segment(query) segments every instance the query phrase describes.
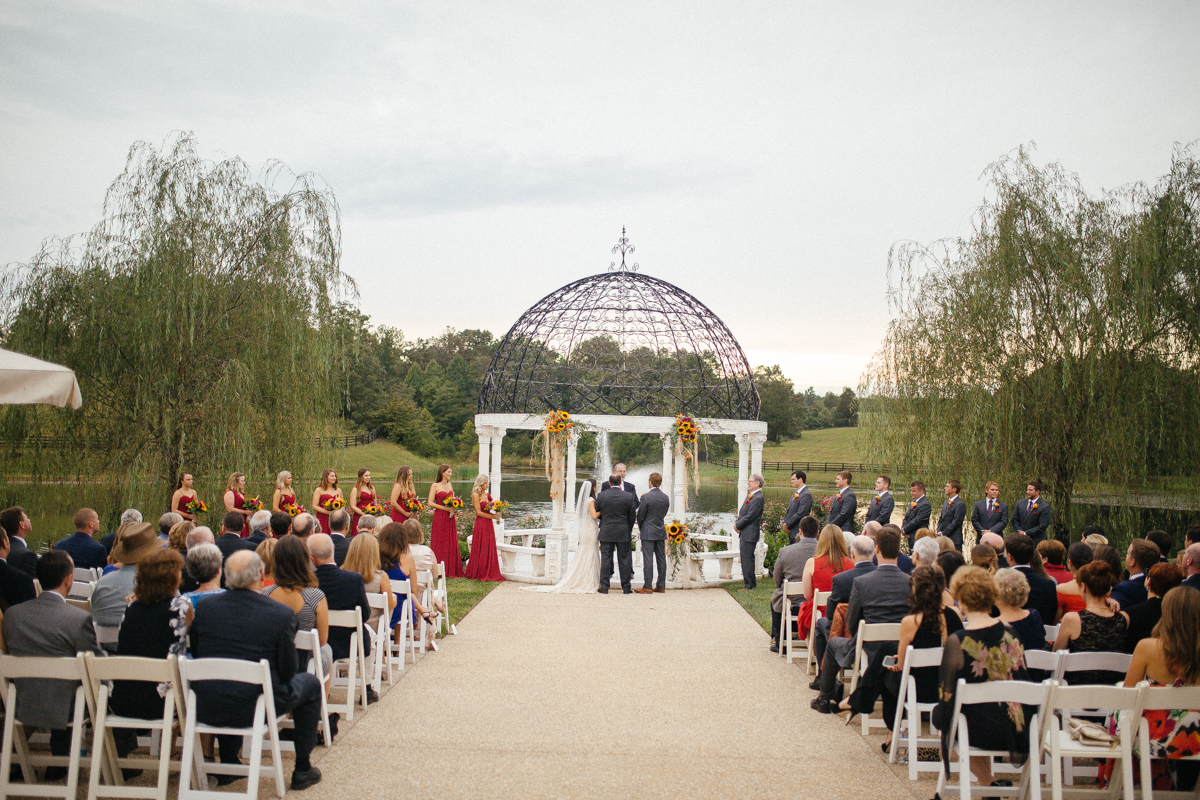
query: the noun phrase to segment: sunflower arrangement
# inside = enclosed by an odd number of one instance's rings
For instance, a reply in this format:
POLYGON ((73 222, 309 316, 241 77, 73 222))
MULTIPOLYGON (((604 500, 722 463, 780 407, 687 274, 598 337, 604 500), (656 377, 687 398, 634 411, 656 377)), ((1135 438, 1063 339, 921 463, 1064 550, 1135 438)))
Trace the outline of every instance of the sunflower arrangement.
POLYGON ((415 512, 418 513, 423 512, 425 508, 424 504, 418 499, 415 497, 405 500, 405 508, 411 513, 415 512))
POLYGON ((383 506, 376 502, 372 502, 363 508, 364 513, 376 516, 382 516, 385 512, 383 506))
POLYGON ((462 509, 464 505, 462 498, 453 496, 445 499, 442 503, 446 507, 456 511, 462 509))
POLYGON ((691 418, 680 414, 676 416, 675 429, 678 436, 685 444, 692 444, 696 442, 697 436, 701 431, 700 425, 691 418))
POLYGON ((678 521, 672 521, 665 528, 668 539, 672 544, 682 544, 686 538, 688 529, 686 525, 678 521))
POLYGON ((489 513, 501 515, 509 508, 509 504, 507 501, 499 500, 493 500, 489 507, 489 513))
POLYGON ((206 504, 198 498, 197 498, 188 502, 186 509, 189 514, 198 515, 203 513, 207 513, 208 509, 206 504))
POLYGON ((255 497, 253 498, 248 498, 243 501, 243 507, 247 510, 258 511, 263 509, 263 503, 259 498, 255 497))
POLYGON ((330 512, 341 509, 345 506, 345 499, 338 497, 327 500, 321 504, 323 508, 330 512))
POLYGON ((302 513, 306 513, 306 509, 302 506, 298 504, 290 504, 285 509, 286 511, 292 518, 302 513))
POLYGON ((570 420, 570 416, 567 411, 557 410, 552 412, 546 417, 545 428, 548 433, 562 433, 573 427, 573 423, 570 420))

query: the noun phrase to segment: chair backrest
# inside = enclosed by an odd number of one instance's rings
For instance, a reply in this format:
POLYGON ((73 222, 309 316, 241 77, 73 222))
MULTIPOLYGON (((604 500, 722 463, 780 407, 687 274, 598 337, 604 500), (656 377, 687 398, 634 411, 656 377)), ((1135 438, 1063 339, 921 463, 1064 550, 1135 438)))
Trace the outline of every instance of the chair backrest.
POLYGON ((0 679, 7 681, 22 678, 41 678, 83 681, 87 679, 86 668, 83 653, 73 657, 47 657, 0 655, 0 679))
POLYGON ((66 603, 70 605, 85 611, 91 614, 91 604, 89 600, 82 600, 74 598, 66 598, 66 603))
POLYGON ((814 606, 818 608, 824 608, 827 604, 827 602, 832 593, 831 591, 827 592, 818 590, 814 594, 814 606))
POLYGON ((353 610, 328 610, 328 626, 335 627, 349 628, 353 630, 357 630, 361 627, 362 623, 361 609, 357 606, 353 610))
POLYGON ((125 680, 161 683, 174 683, 177 673, 177 668, 175 663, 176 655, 169 655, 164 659, 124 656, 101 657, 88 653, 86 657, 87 671, 94 689, 98 689, 100 682, 112 680, 125 680))
POLYGON ((1007 702, 1041 706, 1049 689, 1049 683, 1036 683, 1024 681, 1001 680, 969 683, 960 678, 958 684, 956 698, 956 706, 989 703, 1007 702))
POLYGON ((801 595, 802 581, 789 580, 785 578, 782 585, 783 595, 787 597, 797 596, 801 595))
POLYGON ((390 583, 390 587, 393 594, 400 594, 409 595, 411 592, 411 580, 405 580, 401 581, 393 580, 390 583))
POLYGON ((386 611, 388 602, 385 594, 381 593, 367 593, 368 604, 370 608, 380 610, 386 611))
POLYGON ((35 590, 35 596, 39 596, 42 592, 42 588, 39 580, 35 578, 33 582, 35 590))
POLYGON ((80 582, 91 583, 98 579, 97 570, 91 568, 75 567, 73 572, 74 580, 80 582))
POLYGON ((75 581, 72 585, 69 595, 72 598, 89 600, 93 593, 95 584, 85 582, 75 581))
POLYGON ((1083 652, 1069 653, 1061 650, 1057 673, 1053 678, 1061 683, 1066 679, 1069 684, 1068 673, 1080 671, 1102 671, 1124 673, 1128 671, 1132 658, 1131 654, 1112 652, 1083 652))
POLYGON ((867 623, 860 620, 858 632, 859 642, 890 641, 898 641, 900 634, 900 623, 867 623))
POLYGON ((1145 686, 1142 697, 1142 710, 1165 710, 1184 709, 1193 710, 1200 709, 1200 686, 1182 687, 1163 687, 1145 686))
POLYGON ((120 626, 106 626, 94 624, 98 644, 116 644, 119 638, 120 626))
POLYGON ((1141 689, 1099 685, 1091 685, 1071 687, 1055 681, 1049 681, 1050 691, 1046 703, 1047 712, 1060 709, 1083 709, 1134 710, 1140 707, 1141 689))
POLYGON ((297 630, 294 639, 294 643, 297 650, 303 650, 312 653, 319 652, 320 648, 319 633, 314 629, 297 630))
POLYGON ((239 659, 219 658, 199 658, 197 659, 181 659, 178 663, 182 680, 186 691, 191 682, 210 680, 223 680, 262 686, 269 695, 271 690, 270 668, 265 658, 257 662, 239 659))
POLYGON ((1043 650, 1024 650, 1024 656, 1027 669, 1043 670, 1053 676, 1057 674, 1060 658, 1060 653, 1058 652, 1043 650))
POLYGON ((905 659, 905 666, 909 669, 940 666, 943 655, 943 647, 915 648, 909 645, 906 652, 905 659))

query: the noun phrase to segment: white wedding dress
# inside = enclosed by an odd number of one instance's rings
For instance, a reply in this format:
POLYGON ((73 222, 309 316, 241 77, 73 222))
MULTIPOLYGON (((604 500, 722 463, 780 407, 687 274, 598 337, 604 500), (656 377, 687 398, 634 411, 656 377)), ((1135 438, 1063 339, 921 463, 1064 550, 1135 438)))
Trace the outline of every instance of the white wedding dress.
POLYGON ((559 583, 552 586, 541 586, 525 587, 527 590, 558 593, 598 593, 600 574, 600 562, 598 542, 598 521, 590 514, 594 507, 594 502, 590 496, 591 484, 585 484, 577 511, 578 531, 578 540, 574 556, 570 563, 567 571, 559 583))

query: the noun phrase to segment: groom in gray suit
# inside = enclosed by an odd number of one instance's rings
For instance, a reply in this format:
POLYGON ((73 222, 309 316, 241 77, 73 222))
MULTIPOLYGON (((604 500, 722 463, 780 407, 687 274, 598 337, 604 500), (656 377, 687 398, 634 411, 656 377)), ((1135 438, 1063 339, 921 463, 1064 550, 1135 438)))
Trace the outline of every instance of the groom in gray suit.
MULTIPOLYGON (((599 593, 608 593, 613 570, 613 554, 615 548, 623 593, 631 594, 632 562, 630 549, 632 529, 636 519, 635 504, 637 495, 624 491, 601 491, 595 500, 596 509, 600 513, 598 538, 600 543, 601 567, 599 593)), ((612 475, 609 480, 610 487, 620 487, 623 483, 619 475, 612 475)))
POLYGON ((644 586, 636 592, 641 593, 665 592, 666 573, 666 561, 665 546, 666 542, 665 517, 669 510, 670 501, 667 495, 660 489, 662 478, 661 473, 655 472, 649 476, 650 490, 642 498, 637 510, 637 520, 641 537, 644 577, 644 586), (652 590, 655 563, 657 563, 658 577, 657 583, 652 590))

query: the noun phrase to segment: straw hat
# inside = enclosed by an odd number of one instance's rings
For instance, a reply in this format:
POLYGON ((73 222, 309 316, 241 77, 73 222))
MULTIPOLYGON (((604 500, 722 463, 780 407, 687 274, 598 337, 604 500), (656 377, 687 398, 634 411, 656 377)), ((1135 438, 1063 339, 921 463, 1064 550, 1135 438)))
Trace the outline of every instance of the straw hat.
POLYGON ((119 529, 117 533, 117 543, 112 552, 113 560, 122 564, 136 564, 162 547, 163 543, 155 534, 154 527, 149 523, 144 522, 128 524, 119 529))

